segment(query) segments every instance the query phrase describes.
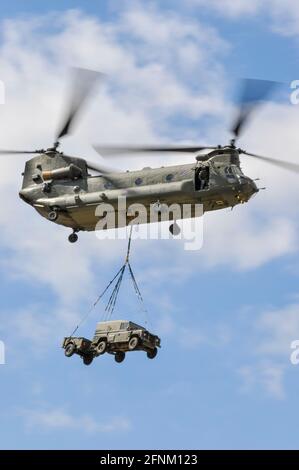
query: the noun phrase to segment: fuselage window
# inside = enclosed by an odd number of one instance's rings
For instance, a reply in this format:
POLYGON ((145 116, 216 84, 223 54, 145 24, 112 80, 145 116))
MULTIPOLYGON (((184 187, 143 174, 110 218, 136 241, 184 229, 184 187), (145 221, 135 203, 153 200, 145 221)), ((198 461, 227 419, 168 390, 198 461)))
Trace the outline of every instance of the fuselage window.
POLYGON ((143 181, 142 178, 138 177, 135 181, 136 186, 137 185, 141 185, 143 181))
POLYGON ((171 182, 173 180, 174 176, 173 174, 168 174, 165 178, 167 182, 171 182))
POLYGON ((105 189, 112 189, 113 186, 111 182, 107 181, 104 185, 105 189))

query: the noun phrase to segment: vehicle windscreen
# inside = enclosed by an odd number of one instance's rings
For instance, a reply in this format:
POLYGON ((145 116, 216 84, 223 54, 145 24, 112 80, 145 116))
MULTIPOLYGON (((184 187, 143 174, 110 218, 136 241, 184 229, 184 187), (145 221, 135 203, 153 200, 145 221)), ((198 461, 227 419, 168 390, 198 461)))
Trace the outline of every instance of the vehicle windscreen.
POLYGON ((140 329, 144 330, 145 328, 132 322, 129 322, 129 329, 131 330, 140 329))

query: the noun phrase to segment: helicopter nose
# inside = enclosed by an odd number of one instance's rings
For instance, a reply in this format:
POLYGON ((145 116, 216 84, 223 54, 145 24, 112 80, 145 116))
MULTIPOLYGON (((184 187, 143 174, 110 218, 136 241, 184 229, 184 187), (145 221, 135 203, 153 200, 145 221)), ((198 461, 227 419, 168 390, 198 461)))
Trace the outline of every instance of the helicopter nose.
MULTIPOLYGON (((259 190, 256 185, 255 182, 248 177, 242 176, 240 179, 240 192, 242 194, 241 198, 242 196, 243 201, 247 201, 256 194, 259 190)), ((239 196, 240 198, 240 194, 239 193, 239 196)))
POLYGON ((245 190, 248 196, 248 199, 259 192, 259 190, 257 186, 254 181, 249 178, 246 178, 246 186, 245 190))

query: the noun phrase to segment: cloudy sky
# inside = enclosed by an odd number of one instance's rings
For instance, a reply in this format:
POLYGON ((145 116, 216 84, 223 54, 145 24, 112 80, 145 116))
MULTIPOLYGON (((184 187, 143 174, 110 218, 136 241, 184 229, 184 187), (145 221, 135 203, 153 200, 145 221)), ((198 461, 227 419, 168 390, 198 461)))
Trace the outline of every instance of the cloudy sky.
MULTIPOLYGON (((72 246, 66 241, 70 231, 42 219, 17 197, 26 157, 3 157, 0 178, 0 276, 1 280, 0 339, 5 343, 6 365, 0 365, 1 383, 0 422, 0 448, 71 448, 293 448, 298 446, 297 427, 298 366, 290 364, 290 342, 299 338, 298 243, 298 175, 243 157, 242 168, 251 178, 260 178, 259 187, 266 187, 247 205, 204 215, 204 244, 200 252, 185 251, 182 240, 134 241, 131 261, 149 312, 150 328, 161 336, 163 346, 155 362, 147 360, 144 354, 132 354, 119 366, 108 354, 85 368, 77 356, 67 360, 60 347, 63 336, 68 335, 122 263, 127 241, 100 240, 92 233, 80 234, 80 242, 72 246)), ((290 103, 290 83, 298 78, 299 15, 296 0, 244 0, 86 1, 11 1, 1 5, 0 78, 5 86, 5 104, 1 104, 0 148, 38 148, 51 145, 61 116, 69 75, 69 67, 75 65, 105 72, 106 79, 73 135, 63 141, 63 151, 100 162, 91 144, 105 142, 198 142, 211 145, 228 143, 239 77, 248 77, 283 81, 284 95, 270 102, 256 113, 239 145, 246 150, 296 162, 299 145, 299 107, 290 103)), ((145 322, 128 279, 124 282, 115 316, 145 322)), ((123 169, 166 164, 159 156, 154 162, 148 158, 120 160, 114 164, 123 169)), ((105 305, 100 304, 79 332, 90 337, 105 305)), ((179 157, 168 157, 169 164, 180 162, 179 157)), ((183 161, 193 162, 189 155, 183 161)))

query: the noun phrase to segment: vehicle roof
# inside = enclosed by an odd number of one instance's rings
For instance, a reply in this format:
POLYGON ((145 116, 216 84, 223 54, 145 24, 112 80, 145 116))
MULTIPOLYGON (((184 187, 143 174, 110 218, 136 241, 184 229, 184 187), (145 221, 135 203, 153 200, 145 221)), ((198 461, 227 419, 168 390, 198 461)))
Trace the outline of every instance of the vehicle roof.
POLYGON ((130 323, 137 327, 138 328, 144 329, 145 328, 139 325, 134 322, 127 320, 110 320, 112 321, 108 321, 98 322, 96 326, 97 330, 99 328, 103 329, 102 328, 110 325, 115 326, 117 326, 121 324, 122 323, 130 323))

